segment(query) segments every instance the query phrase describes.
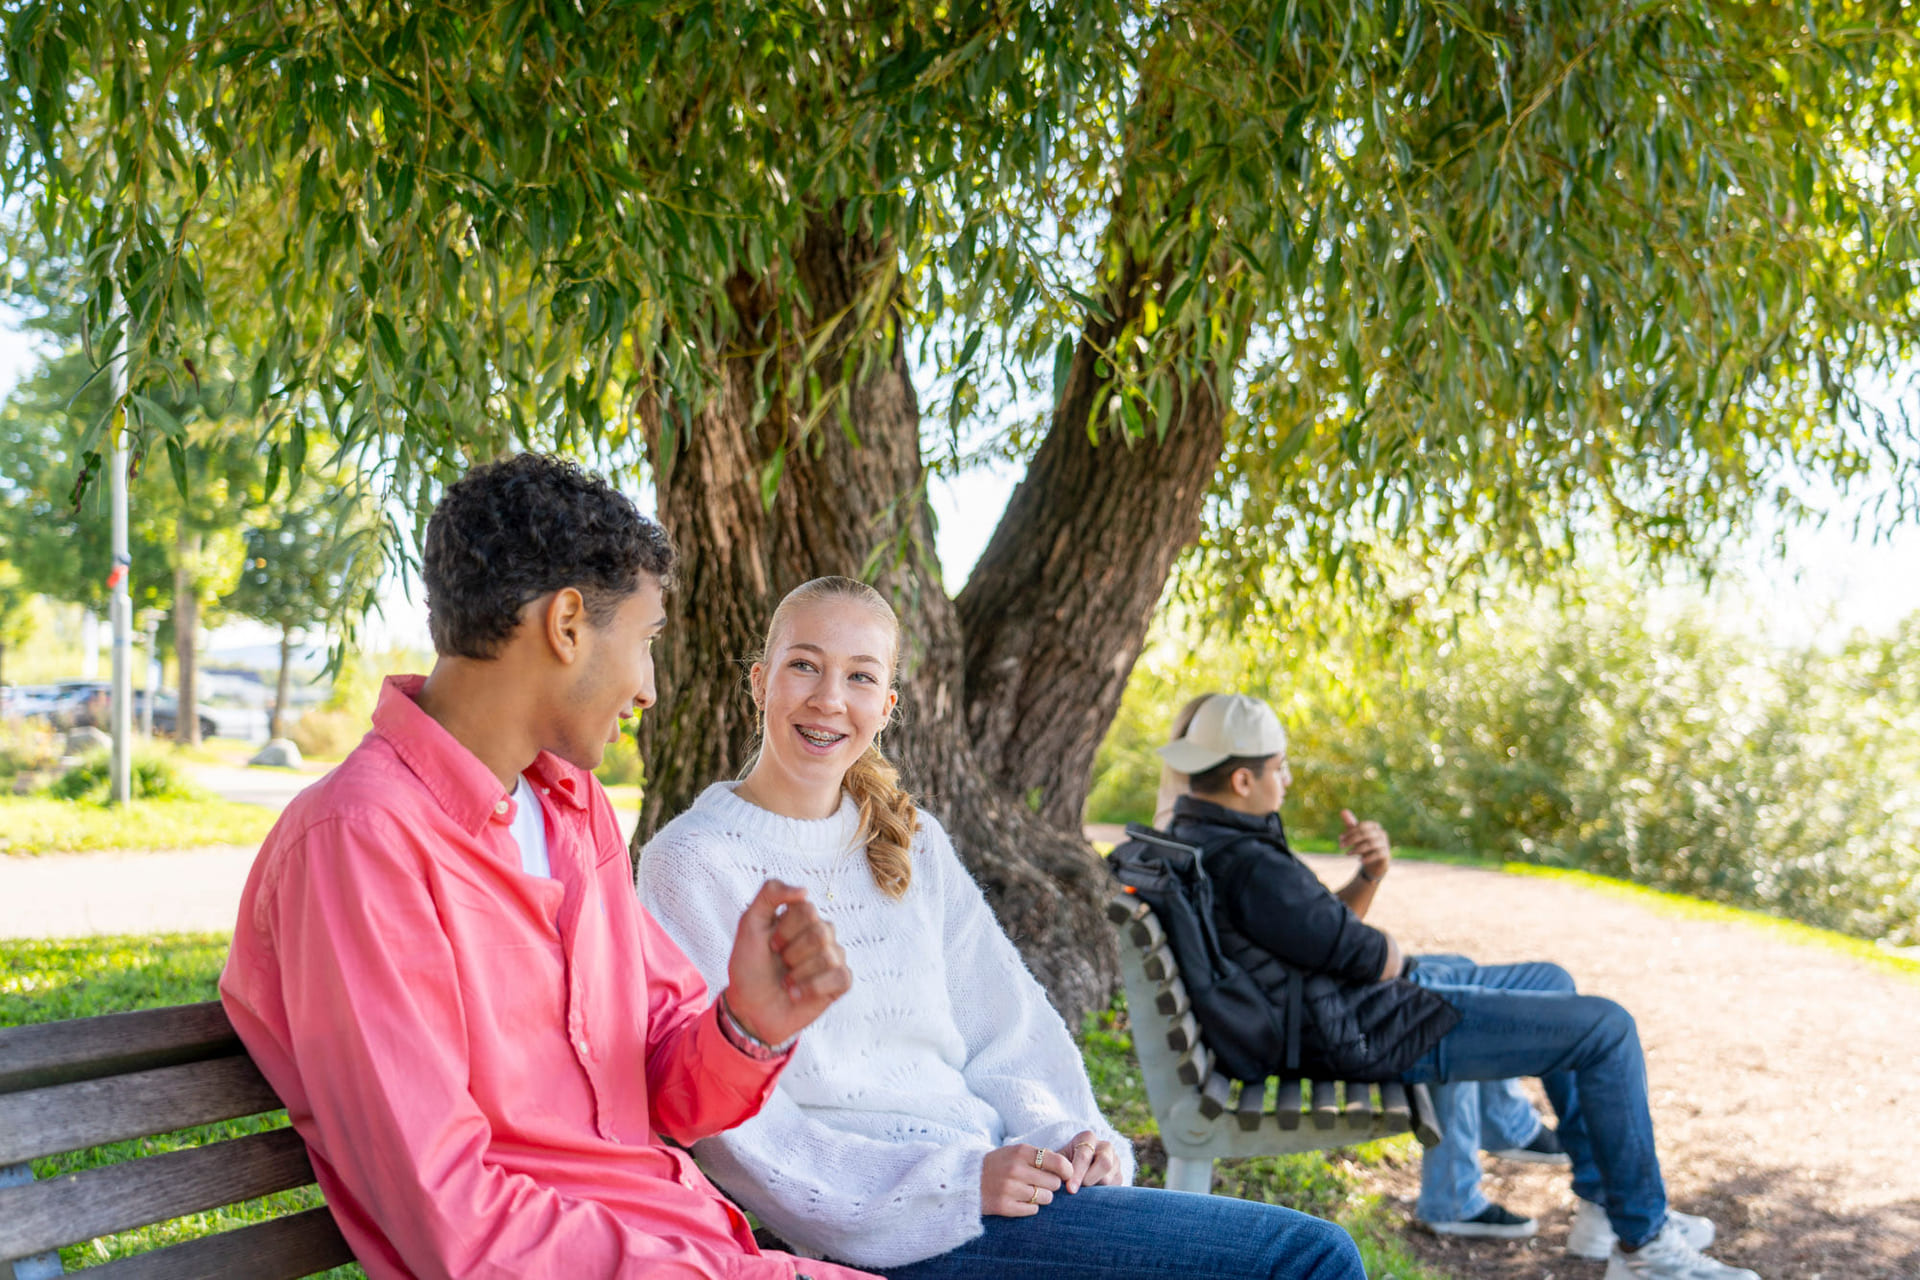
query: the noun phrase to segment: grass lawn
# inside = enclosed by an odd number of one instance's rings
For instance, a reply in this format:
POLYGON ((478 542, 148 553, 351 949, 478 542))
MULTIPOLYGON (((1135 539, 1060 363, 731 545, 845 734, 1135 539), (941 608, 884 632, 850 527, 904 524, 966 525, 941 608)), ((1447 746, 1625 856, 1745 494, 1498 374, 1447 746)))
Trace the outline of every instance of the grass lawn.
MULTIPOLYGON (((213 1000, 229 939, 220 933, 0 942, 0 1026, 14 1026, 139 1008, 213 1000)), ((1338 1221, 1355 1234, 1373 1280, 1446 1280, 1442 1275, 1419 1265, 1400 1247, 1380 1206, 1356 1188, 1342 1162, 1314 1155, 1222 1162, 1216 1167, 1216 1191, 1293 1207, 1338 1221)), ((1142 1142, 1141 1183, 1158 1186, 1164 1179, 1164 1161, 1133 1053, 1122 998, 1111 1010, 1088 1019, 1083 1051, 1102 1109, 1121 1131, 1142 1142)), ((70 1270, 255 1221, 318 1202, 318 1192, 308 1188, 62 1250, 63 1263, 70 1270)), ((234 1136, 286 1125, 281 1112, 109 1147, 102 1159, 59 1157, 35 1162, 35 1174, 41 1178, 185 1146, 209 1136, 234 1136)), ((1361 1161, 1413 1158, 1411 1137, 1369 1144, 1347 1154, 1361 1161)), ((330 1279, 362 1276, 358 1267, 328 1272, 330 1279)))
POLYGON ((221 844, 259 844, 278 816, 265 807, 211 798, 140 800, 124 811, 86 801, 68 801, 39 796, 0 796, 0 854, 22 855, 120 850, 172 849, 221 844))

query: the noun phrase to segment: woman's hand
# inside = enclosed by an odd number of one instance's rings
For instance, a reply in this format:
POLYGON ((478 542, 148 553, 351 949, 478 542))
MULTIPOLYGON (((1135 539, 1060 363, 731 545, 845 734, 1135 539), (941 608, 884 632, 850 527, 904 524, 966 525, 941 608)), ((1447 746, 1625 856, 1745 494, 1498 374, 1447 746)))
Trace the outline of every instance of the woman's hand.
POLYGON ((1072 1139, 1067 1148, 1072 1166, 1071 1175, 1065 1180, 1068 1193, 1076 1193, 1083 1185, 1117 1185, 1121 1178, 1121 1169, 1118 1157, 1110 1142, 1098 1139, 1092 1131, 1083 1131, 1072 1139))
POLYGON ((1066 1155, 1022 1143, 993 1150, 983 1160, 981 1176, 982 1214, 1012 1217, 1032 1216, 1052 1200, 1053 1195, 1074 1172, 1072 1163, 1066 1155))

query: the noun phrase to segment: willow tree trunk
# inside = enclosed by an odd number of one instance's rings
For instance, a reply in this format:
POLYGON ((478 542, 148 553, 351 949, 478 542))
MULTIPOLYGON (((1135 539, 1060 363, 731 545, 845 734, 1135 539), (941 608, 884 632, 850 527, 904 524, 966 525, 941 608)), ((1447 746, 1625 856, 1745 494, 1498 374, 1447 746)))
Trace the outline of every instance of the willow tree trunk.
POLYGON ((1110 726, 1175 561, 1197 535, 1202 509, 1224 447, 1224 407, 1210 382, 1185 387, 1162 439, 1129 439, 1094 410, 1096 346, 1083 339, 1047 435, 956 603, 966 639, 966 722, 982 766, 1001 790, 1025 797, 1048 822, 1064 827, 1081 822, 1096 751, 1110 726), (1090 417, 1100 426, 1098 443, 1085 428, 1090 417))
MULTIPOLYGON (((897 607, 903 635, 900 721, 882 740, 922 805, 939 818, 1037 976, 1070 1021, 1107 999, 1118 973, 1109 934, 1099 915, 1105 871, 1076 828, 1050 824, 993 781, 981 767, 964 722, 964 642, 955 610, 941 583, 923 488, 919 410, 903 349, 895 336, 876 369, 847 390, 857 443, 833 423, 798 440, 792 415, 779 405, 756 426, 749 416, 760 392, 753 361, 744 355, 726 361, 721 391, 674 450, 661 449, 659 407, 651 407, 661 518, 683 553, 672 626, 657 647, 660 706, 643 718, 639 738, 648 773, 637 844, 714 780, 735 776, 747 759, 757 727, 744 672, 764 641, 764 626, 780 596, 804 580, 827 573, 872 577, 897 607), (761 500, 763 471, 784 445, 786 462, 770 506, 761 500)), ((799 254, 797 287, 815 315, 833 315, 846 307, 878 271, 892 272, 890 251, 861 242, 827 219, 813 230, 799 254)), ((764 334, 782 300, 755 282, 742 280, 732 294, 743 332, 764 334)), ((838 381, 842 353, 830 344, 816 367, 829 386, 838 381)))
POLYGON ((183 519, 176 531, 175 546, 173 618, 177 669, 177 712, 175 740, 182 745, 197 746, 201 743, 197 694, 197 660, 198 602, 191 567, 197 557, 201 535, 187 531, 183 519))

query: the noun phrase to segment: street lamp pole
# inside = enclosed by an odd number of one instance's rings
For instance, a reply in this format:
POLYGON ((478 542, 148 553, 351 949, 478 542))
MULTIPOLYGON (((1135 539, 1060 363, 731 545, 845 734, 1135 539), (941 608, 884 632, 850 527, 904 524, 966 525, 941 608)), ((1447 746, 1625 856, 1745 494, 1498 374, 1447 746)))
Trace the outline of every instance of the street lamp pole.
POLYGON ((131 606, 129 585, 130 561, 128 517, 128 462, 126 340, 123 333, 110 360, 110 383, 117 407, 113 431, 111 486, 113 564, 109 578, 113 638, 111 720, 112 750, 111 775, 113 804, 125 807, 131 801, 131 606))

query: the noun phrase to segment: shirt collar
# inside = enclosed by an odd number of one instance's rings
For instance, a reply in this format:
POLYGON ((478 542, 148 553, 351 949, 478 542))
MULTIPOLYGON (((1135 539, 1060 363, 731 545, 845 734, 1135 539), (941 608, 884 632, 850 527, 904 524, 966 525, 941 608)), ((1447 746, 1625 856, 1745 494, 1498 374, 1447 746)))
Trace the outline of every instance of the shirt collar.
POLYGON ((1175 821, 1183 819, 1275 838, 1285 843, 1284 829, 1278 811, 1262 815, 1247 814, 1188 793, 1175 799, 1174 812, 1175 821))
POLYGON ((417 704, 417 697, 427 678, 419 675, 396 675, 385 679, 372 718, 373 729, 386 741, 453 821, 469 833, 478 833, 509 795, 488 767, 417 704))

